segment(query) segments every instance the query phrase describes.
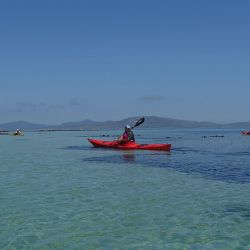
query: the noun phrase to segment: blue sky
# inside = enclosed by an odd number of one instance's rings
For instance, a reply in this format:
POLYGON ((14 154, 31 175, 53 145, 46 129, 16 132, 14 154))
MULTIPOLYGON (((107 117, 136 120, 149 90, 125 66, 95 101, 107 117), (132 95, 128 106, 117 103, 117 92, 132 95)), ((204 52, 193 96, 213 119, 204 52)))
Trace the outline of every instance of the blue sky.
POLYGON ((66 1, 61 0, 17 1, 0 1, 0 123, 21 120, 34 122, 55 124, 68 121, 77 121, 85 119, 102 120, 118 119, 140 115, 153 115, 191 120, 220 122, 249 121, 250 107, 250 2, 223 0, 218 1, 182 0, 171 1, 151 0, 104 1, 100 0, 66 1))

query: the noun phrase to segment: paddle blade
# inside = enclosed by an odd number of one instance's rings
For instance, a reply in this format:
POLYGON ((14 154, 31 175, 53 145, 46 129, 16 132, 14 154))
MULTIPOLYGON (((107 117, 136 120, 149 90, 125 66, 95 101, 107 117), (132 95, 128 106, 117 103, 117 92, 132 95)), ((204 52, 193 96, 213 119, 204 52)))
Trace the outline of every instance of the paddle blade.
POLYGON ((136 127, 142 124, 145 120, 145 118, 143 117, 141 118, 140 118, 132 128, 136 127))

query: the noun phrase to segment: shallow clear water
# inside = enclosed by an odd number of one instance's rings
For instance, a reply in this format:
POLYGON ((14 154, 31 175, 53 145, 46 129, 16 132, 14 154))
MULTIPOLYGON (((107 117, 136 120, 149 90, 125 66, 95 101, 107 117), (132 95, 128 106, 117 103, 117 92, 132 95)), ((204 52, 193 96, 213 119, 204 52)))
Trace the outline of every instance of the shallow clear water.
POLYGON ((172 153, 148 151, 124 151, 92 148, 85 138, 92 137, 110 140, 120 133, 117 131, 25 133, 24 137, 0 136, 0 249, 250 249, 250 136, 241 136, 238 130, 136 130, 137 141, 143 143, 161 143, 168 142, 173 144, 172 153), (107 138, 99 137, 102 135, 112 135, 107 138), (225 137, 209 137, 214 135, 222 135, 225 137))

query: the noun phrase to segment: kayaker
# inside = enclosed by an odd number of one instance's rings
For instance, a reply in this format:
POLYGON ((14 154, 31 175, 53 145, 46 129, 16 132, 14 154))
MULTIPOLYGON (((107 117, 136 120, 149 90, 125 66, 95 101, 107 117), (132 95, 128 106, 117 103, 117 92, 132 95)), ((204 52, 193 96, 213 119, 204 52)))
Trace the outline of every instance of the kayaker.
POLYGON ((15 135, 21 135, 21 132, 18 128, 15 133, 15 135))
POLYGON ((130 141, 135 141, 134 134, 130 126, 131 125, 126 125, 125 128, 124 133, 116 140, 121 143, 122 143, 130 141))

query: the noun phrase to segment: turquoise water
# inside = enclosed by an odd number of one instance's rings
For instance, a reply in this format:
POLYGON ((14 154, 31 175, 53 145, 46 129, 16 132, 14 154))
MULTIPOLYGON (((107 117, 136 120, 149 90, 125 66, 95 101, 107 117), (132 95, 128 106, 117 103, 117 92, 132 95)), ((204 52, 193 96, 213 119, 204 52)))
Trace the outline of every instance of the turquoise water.
POLYGON ((200 249, 250 249, 250 137, 240 135, 239 130, 136 130, 138 142, 146 143, 153 142, 168 142, 174 144, 171 153, 147 151, 122 151, 92 148, 87 141, 87 137, 102 138, 101 135, 110 135, 109 140, 120 133, 116 131, 71 132, 27 133, 22 137, 0 136, 0 249, 200 249), (224 135, 224 137, 208 137, 212 135, 224 135))

